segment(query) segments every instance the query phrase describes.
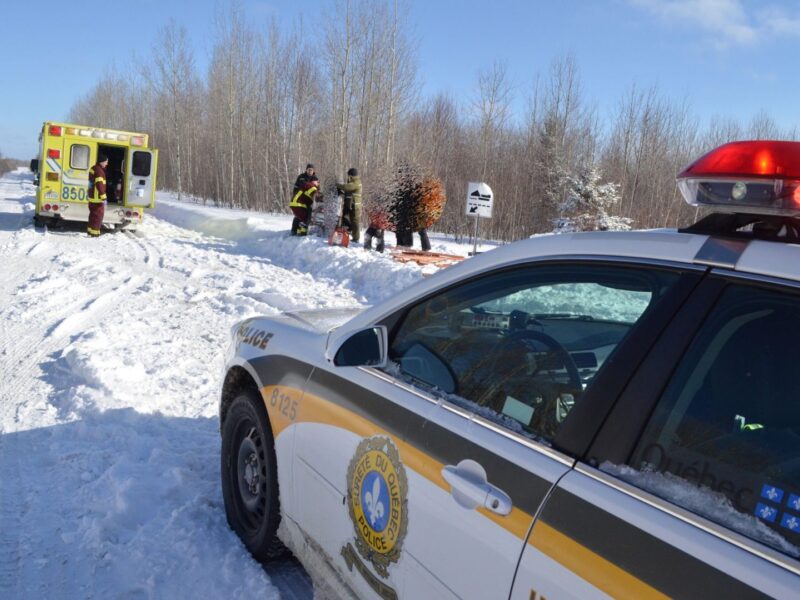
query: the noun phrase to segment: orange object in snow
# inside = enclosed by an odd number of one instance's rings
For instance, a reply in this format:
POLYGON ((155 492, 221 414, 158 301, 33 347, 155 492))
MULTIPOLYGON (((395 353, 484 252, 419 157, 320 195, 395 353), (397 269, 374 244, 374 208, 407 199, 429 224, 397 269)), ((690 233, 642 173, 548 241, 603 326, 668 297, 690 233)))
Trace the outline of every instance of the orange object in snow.
POLYGON ((345 227, 341 226, 337 226, 331 234, 328 241, 329 245, 334 246, 349 247, 350 236, 348 231, 345 227))

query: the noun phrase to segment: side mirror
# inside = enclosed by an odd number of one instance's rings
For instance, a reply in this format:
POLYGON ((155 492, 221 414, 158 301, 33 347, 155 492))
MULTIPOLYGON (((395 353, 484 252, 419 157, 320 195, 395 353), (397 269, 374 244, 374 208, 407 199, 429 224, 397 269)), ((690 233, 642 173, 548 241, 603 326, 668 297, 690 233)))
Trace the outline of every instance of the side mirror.
POLYGON ((32 173, 38 173, 39 169, 39 160, 37 159, 32 159, 29 166, 32 173))
POLYGON ((345 339, 337 348, 333 349, 333 365, 338 366, 365 366, 382 367, 386 366, 388 358, 388 335, 386 326, 374 326, 356 332, 345 339))

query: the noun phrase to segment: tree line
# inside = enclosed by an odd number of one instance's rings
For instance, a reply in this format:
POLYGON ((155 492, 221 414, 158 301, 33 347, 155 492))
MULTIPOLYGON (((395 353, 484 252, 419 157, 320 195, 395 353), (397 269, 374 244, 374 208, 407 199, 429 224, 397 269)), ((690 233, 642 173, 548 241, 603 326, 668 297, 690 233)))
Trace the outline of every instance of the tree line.
POLYGON ((0 152, 0 176, 14 170, 19 167, 23 166, 23 161, 11 158, 4 157, 2 152, 0 152))
POLYGON ((149 132, 154 146, 160 149, 158 185, 204 202, 263 211, 286 211, 295 176, 312 161, 327 188, 353 165, 362 173, 365 197, 379 188, 399 163, 412 163, 440 177, 450 201, 434 229, 459 236, 470 236, 474 222, 464 214, 467 181, 487 181, 495 193, 494 217, 481 223, 481 236, 508 241, 551 230, 564 215, 571 189, 613 183, 616 194, 603 208, 609 216, 639 229, 689 224, 697 212, 679 199, 674 177, 692 159, 722 143, 737 139, 798 139, 798 127, 782 127, 763 111, 744 122, 718 117, 703 125, 687 103, 668 98, 655 87, 629 86, 609 115, 601 114, 583 89, 578 64, 572 55, 555 57, 547 71, 533 75, 529 86, 513 85, 505 64, 499 62, 476 74, 474 96, 461 102, 445 92, 423 98, 412 36, 403 0, 333 0, 317 23, 300 18, 289 32, 273 21, 257 28, 237 5, 219 10, 207 71, 199 72, 186 29, 173 20, 162 27, 149 54, 122 70, 110 69, 70 111, 69 120, 82 124, 149 132), (513 108, 523 101, 523 115, 513 108))

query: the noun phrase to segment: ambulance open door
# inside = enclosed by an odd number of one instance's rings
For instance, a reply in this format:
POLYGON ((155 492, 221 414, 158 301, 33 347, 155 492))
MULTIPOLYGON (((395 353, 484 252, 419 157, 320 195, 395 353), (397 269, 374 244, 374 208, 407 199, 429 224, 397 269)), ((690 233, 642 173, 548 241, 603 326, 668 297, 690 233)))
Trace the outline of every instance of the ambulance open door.
POLYGON ((133 149, 129 153, 126 174, 126 190, 124 206, 128 207, 151 208, 155 207, 155 189, 157 158, 157 150, 133 149))

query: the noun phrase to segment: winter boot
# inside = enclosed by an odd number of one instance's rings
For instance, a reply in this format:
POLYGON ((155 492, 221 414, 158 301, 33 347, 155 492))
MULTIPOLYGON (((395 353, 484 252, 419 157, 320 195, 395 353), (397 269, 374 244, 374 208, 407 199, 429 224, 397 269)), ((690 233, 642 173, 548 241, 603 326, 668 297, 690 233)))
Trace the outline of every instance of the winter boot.
POLYGON ((431 244, 426 229, 422 229, 418 232, 420 237, 421 247, 423 251, 431 251, 431 244))

